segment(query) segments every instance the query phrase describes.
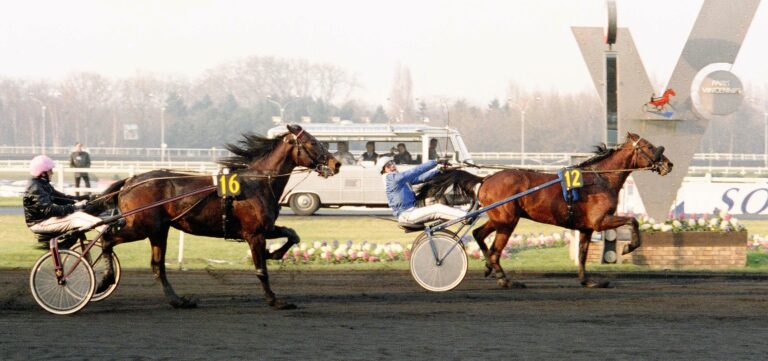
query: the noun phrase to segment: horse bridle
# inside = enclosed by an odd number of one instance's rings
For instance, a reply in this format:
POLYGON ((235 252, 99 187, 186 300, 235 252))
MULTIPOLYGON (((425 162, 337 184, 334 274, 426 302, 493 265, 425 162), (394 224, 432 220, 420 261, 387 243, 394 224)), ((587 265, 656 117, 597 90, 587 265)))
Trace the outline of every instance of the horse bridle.
POLYGON ((633 159, 633 167, 637 167, 637 153, 641 154, 651 165, 645 168, 652 171, 659 171, 661 158, 664 150, 663 146, 656 147, 657 151, 653 153, 659 153, 657 154, 649 154, 645 151, 650 147, 648 145, 638 146, 639 142, 644 138, 638 136, 638 139, 632 142, 633 150, 634 154, 633 159))
POLYGON ((296 156, 297 158, 301 156, 301 152, 304 151, 308 156, 311 162, 310 166, 308 168, 312 169, 320 174, 324 176, 330 172, 330 167, 327 166, 328 158, 326 155, 327 151, 322 143, 318 143, 324 152, 320 152, 321 154, 317 156, 317 159, 311 156, 311 152, 307 149, 305 143, 307 142, 301 140, 301 137, 304 133, 304 128, 297 134, 290 133, 298 146, 296 149, 297 152, 296 156))

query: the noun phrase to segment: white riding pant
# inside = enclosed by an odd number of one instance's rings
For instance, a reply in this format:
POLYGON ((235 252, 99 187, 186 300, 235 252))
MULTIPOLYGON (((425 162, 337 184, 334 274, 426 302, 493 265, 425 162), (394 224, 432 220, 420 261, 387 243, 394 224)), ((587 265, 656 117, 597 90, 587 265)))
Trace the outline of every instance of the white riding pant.
MULTIPOLYGON (((81 211, 78 211, 63 217, 52 217, 36 224, 30 227, 30 230, 35 233, 45 233, 62 234, 72 230, 85 230, 91 227, 95 224, 101 221, 101 219, 81 211)), ((102 225, 96 229, 100 231, 108 225, 102 225)))
POLYGON ((435 220, 450 220, 465 216, 467 213, 459 209, 442 204, 433 204, 420 208, 412 207, 402 212, 398 217, 398 222, 402 223, 419 224, 435 220))

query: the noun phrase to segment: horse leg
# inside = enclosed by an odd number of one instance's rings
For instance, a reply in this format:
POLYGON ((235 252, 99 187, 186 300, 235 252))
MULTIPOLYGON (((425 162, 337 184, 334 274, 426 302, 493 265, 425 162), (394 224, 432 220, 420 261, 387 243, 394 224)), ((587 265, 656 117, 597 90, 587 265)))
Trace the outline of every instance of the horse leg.
POLYGON ((102 256, 104 259, 106 269, 104 274, 100 280, 95 292, 96 293, 100 293, 106 291, 110 286, 114 284, 116 280, 112 255, 113 253, 113 248, 117 243, 114 242, 112 238, 105 234, 103 238, 102 245, 102 256))
POLYGON ((636 218, 632 217, 627 217, 632 227, 632 234, 630 243, 626 245, 622 251, 622 255, 630 253, 636 249, 641 246, 641 238, 639 228, 639 223, 636 218))
POLYGON ((485 240, 495 229, 492 224, 493 223, 489 221, 472 231, 473 237, 476 241, 484 256, 485 260, 485 277, 490 276, 493 270, 492 264, 490 262, 490 255, 489 250, 485 242, 485 240))
POLYGON ((622 254, 627 254, 633 251, 641 245, 641 241, 638 221, 633 217, 626 217, 610 215, 606 215, 600 223, 598 229, 602 230, 609 229, 614 229, 626 225, 632 225, 632 237, 630 243, 624 247, 622 254))
POLYGON ((609 282, 594 282, 589 279, 586 272, 586 264, 589 246, 593 230, 591 229, 580 229, 579 250, 579 264, 578 275, 582 286, 588 288, 605 288, 609 286, 609 282))
POLYGON ((156 280, 161 282, 165 296, 169 301, 170 305, 176 308, 193 308, 197 306, 197 301, 191 298, 178 296, 169 282, 167 278, 165 267, 165 255, 167 247, 167 239, 169 228, 165 227, 149 237, 152 250, 151 266, 156 280))
POLYGON ((517 223, 520 218, 516 218, 509 222, 502 227, 497 227, 495 239, 490 251, 490 262, 492 266, 497 283, 502 287, 507 288, 511 286, 513 288, 526 288, 525 284, 518 282, 510 283, 505 274, 500 264, 500 260, 503 249, 506 247, 509 238, 517 223))
POLYGON ((279 260, 283 258, 285 254, 292 246, 297 244, 300 242, 300 238, 296 232, 291 228, 279 226, 275 226, 271 231, 265 233, 265 239, 274 239, 278 238, 287 237, 287 242, 274 252, 268 253, 268 259, 279 260))
POLYGON ((247 237, 246 239, 249 245, 253 261, 256 269, 256 273, 262 285, 266 301, 272 308, 277 310, 286 309, 296 309, 295 305, 277 299, 269 284, 269 278, 267 268, 267 263, 268 253, 266 249, 266 241, 264 235, 258 234, 247 237))

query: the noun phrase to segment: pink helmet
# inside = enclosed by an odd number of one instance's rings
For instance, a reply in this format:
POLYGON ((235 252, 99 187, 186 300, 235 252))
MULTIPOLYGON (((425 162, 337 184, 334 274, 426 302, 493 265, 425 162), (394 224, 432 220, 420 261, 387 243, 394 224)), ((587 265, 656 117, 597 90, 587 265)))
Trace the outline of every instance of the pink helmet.
POLYGON ((34 157, 30 163, 30 175, 37 177, 50 170, 54 169, 56 166, 55 162, 52 159, 45 155, 39 155, 34 157))

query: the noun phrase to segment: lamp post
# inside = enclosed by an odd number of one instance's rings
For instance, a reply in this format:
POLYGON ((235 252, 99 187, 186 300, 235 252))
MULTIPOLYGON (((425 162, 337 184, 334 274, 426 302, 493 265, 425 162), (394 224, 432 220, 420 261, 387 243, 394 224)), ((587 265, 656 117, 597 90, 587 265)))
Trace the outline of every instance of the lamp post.
POLYGON ((290 100, 284 104, 281 103, 275 100, 274 100, 272 96, 267 96, 266 99, 270 102, 274 104, 278 107, 280 114, 280 122, 284 121, 284 112, 286 108, 290 103, 294 102, 294 99, 290 100))
MULTIPOLYGON (((508 102, 514 105, 516 109, 520 112, 521 128, 521 165, 525 165, 525 116, 527 108, 529 103, 529 99, 523 100, 516 104, 511 103, 511 98, 508 98, 508 102)), ((535 101, 540 102, 541 98, 536 96, 535 101)))
POLYGON ((768 168, 768 111, 764 111, 764 166, 768 168))
POLYGON ((164 115, 166 108, 164 102, 164 98, 162 98, 158 95, 151 92, 146 94, 152 101, 155 104, 160 106, 160 148, 161 162, 165 162, 165 152, 167 145, 165 142, 165 132, 164 115))
POLYGON ((42 101, 36 98, 30 94, 30 99, 31 99, 39 104, 41 108, 41 154, 46 154, 46 111, 47 107, 42 101))
POLYGON ((166 157, 165 156, 167 145, 165 141, 165 132, 164 115, 166 108, 165 106, 161 106, 160 122, 161 134, 160 132, 161 142, 161 162, 165 162, 166 157))
MULTIPOLYGON (((399 105, 395 104, 393 100, 391 98, 387 98, 387 101, 391 103, 390 104, 393 109, 393 111, 395 107, 398 111, 398 113, 396 117, 396 122, 400 124, 403 120, 404 116, 404 109, 399 105)), ((388 126, 392 127, 391 126, 391 117, 388 117, 388 126)))

